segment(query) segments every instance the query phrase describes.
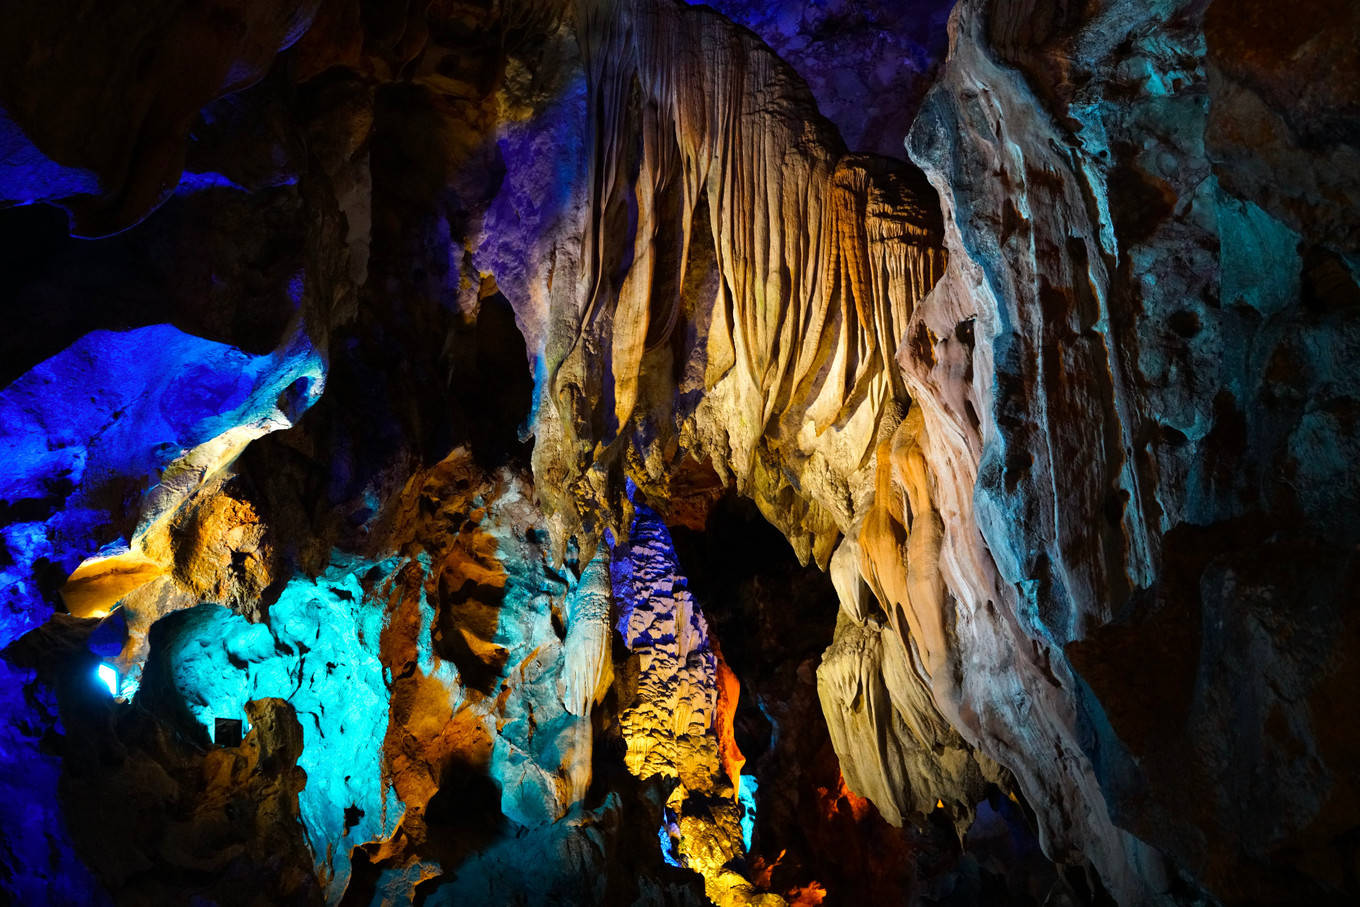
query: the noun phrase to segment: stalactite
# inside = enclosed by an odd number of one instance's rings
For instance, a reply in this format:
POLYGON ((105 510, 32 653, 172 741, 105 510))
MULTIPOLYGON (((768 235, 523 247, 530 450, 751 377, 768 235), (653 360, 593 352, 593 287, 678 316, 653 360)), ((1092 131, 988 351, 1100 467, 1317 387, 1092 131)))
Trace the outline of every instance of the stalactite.
POLYGON ((794 74, 768 50, 715 14, 670 3, 602 2, 582 4, 578 24, 591 101, 590 213, 581 242, 588 281, 561 304, 580 313, 549 346, 549 373, 535 456, 538 473, 567 479, 541 488, 563 531, 589 539, 605 525, 624 533, 623 474, 659 500, 667 499, 669 477, 682 457, 706 458, 786 534, 800 557, 827 567, 838 544, 858 551, 842 606, 860 628, 877 613, 897 637, 892 652, 919 652, 899 679, 909 685, 893 703, 930 743, 897 747, 891 720, 846 723, 838 712, 856 697, 828 674, 824 701, 841 759, 878 769, 854 774, 893 822, 942 798, 958 805, 961 822, 998 770, 947 727, 930 695, 932 678, 950 677, 949 604, 937 567, 942 533, 921 448, 921 417, 909 399, 898 360, 914 311, 944 268, 939 216, 919 172, 883 159, 848 153, 794 74), (932 765, 933 745, 948 746, 959 762, 943 773, 932 765), (673 375, 703 373, 702 394, 681 392, 673 375), (674 286, 708 286, 711 300, 676 300, 674 286), (862 574, 878 604, 866 608, 857 593, 862 574), (669 344, 644 342, 651 334, 676 338, 669 344))
POLYGON ((764 48, 715 15, 673 4, 584 3, 578 28, 591 94, 590 218, 582 244, 587 282, 561 303, 580 314, 573 334, 549 342, 548 410, 540 418, 563 426, 562 450, 545 443, 537 456, 543 470, 568 463, 567 488, 584 494, 558 499, 560 510, 578 509, 586 537, 608 524, 618 530, 619 471, 636 458, 648 464, 633 477, 644 487, 664 487, 667 457, 706 456, 758 500, 803 555, 826 564, 837 537, 853 520, 855 491, 886 405, 905 396, 894 360, 914 303, 928 288, 922 278, 940 260, 938 218, 931 214, 919 178, 885 160, 848 154, 794 75, 764 48), (673 405, 666 371, 704 373, 704 397, 673 405), (711 300, 677 300, 674 289, 714 271, 711 300), (648 336, 685 337, 688 342, 648 346, 648 336), (657 447, 669 451, 661 462, 649 454, 657 447))

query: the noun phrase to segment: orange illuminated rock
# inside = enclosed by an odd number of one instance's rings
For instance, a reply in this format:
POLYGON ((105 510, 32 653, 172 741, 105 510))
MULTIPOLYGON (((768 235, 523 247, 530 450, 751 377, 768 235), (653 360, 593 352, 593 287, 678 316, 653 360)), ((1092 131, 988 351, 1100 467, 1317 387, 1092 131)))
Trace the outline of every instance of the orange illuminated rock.
POLYGON ((741 771, 747 760, 736 743, 734 731, 734 721, 740 693, 740 682, 723 657, 720 648, 715 645, 718 696, 714 720, 715 730, 719 739, 719 752, 723 768, 730 779, 734 789, 739 788, 741 771))
POLYGON ((72 573, 61 590, 61 596, 71 614, 80 617, 104 617, 114 609, 125 596, 165 574, 164 567, 137 553, 125 552, 117 555, 87 559, 72 573))

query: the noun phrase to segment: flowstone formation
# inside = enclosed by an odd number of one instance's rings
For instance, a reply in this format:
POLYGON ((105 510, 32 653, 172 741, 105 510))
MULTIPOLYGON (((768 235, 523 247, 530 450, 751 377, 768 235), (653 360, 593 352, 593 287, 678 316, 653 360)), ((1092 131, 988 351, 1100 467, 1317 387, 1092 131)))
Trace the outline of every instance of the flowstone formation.
POLYGON ((556 0, 433 2, 132 0, 116 5, 9 3, 0 14, 0 283, 8 309, 0 365, 0 900, 29 904, 1280 904, 1360 901, 1360 739, 1347 707, 1360 679, 1360 395, 1360 7, 1331 0, 1280 10, 1256 0, 1061 2, 556 0))
POLYGON ((897 367, 899 342, 929 345, 929 333, 909 334, 907 324, 945 266, 933 194, 915 170, 885 159, 848 154, 792 72, 744 32, 710 12, 669 5, 602 3, 586 17, 586 63, 593 102, 590 213, 582 240, 584 280, 554 296, 558 337, 549 336, 546 392, 536 426, 535 468, 562 531, 590 536, 629 512, 624 476, 661 501, 686 460, 698 460, 753 499, 801 555, 833 570, 846 617, 819 673, 829 723, 850 783, 897 824, 948 799, 964 826, 988 783, 1006 783, 1001 770, 960 738, 931 700, 931 677, 948 674, 945 589, 937 562, 945 525, 934 508, 923 459, 924 429, 897 367), (625 164, 623 134, 643 136, 636 163, 625 164), (631 233, 619 231, 627 206, 637 205, 631 233))

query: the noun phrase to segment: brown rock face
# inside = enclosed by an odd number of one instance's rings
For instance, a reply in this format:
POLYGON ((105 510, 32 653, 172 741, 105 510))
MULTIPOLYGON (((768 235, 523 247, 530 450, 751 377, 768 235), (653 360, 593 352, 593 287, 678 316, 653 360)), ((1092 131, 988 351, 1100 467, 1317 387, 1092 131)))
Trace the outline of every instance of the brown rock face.
POLYGON ((160 728, 150 733, 144 719, 128 718, 112 726, 71 727, 90 750, 89 757, 69 756, 67 780, 62 789, 79 846, 121 904, 154 904, 179 899, 188 892, 226 904, 316 903, 321 899, 301 832, 298 795, 309 779, 296 763, 303 749, 302 729, 289 703, 279 699, 260 699, 246 707, 252 729, 239 746, 202 751, 160 728), (84 764, 89 758, 102 761, 98 768, 84 764))
POLYGON ((71 1, 56 5, 24 2, 6 6, 0 36, 0 103, 17 129, 13 142, 33 144, 54 163, 50 171, 67 175, 25 201, 52 200, 69 207, 77 234, 96 237, 132 225, 167 197, 177 182, 184 163, 185 140, 196 115, 209 101, 243 88, 263 76, 278 52, 292 44, 308 28, 320 0, 284 4, 238 0, 200 4, 171 1, 114 5, 71 1))

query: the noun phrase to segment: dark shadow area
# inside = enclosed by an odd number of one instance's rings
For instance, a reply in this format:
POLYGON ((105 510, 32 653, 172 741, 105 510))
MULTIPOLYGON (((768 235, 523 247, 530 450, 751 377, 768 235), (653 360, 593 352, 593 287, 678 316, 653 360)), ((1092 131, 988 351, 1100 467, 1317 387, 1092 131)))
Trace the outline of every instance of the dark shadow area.
MULTIPOLYGON (((11 663, 32 669, 51 692, 56 721, 43 743, 47 753, 60 758, 59 807, 77 853, 105 889, 89 892, 86 903, 151 904, 206 902, 231 907, 261 904, 318 905, 323 902, 300 820, 298 798, 307 776, 296 764, 303 748, 302 729, 290 705, 279 699, 262 699, 245 706, 252 728, 239 746, 215 746, 171 692, 170 677, 150 666, 162 663, 154 654, 145 679, 154 692, 131 703, 116 702, 95 675, 99 661, 87 645, 99 622, 60 616, 11 645, 3 654, 11 663)), ((153 647, 193 620, 193 610, 155 627, 153 647)))
POLYGON ((691 482, 680 487, 682 503, 671 508, 671 532, 679 559, 726 660, 742 684, 733 730, 747 762, 743 772, 758 778, 755 836, 748 867, 753 880, 792 899, 822 897, 825 905, 908 904, 978 907, 985 905, 1110 904, 1107 893, 1082 870, 1057 867, 1040 851, 1032 812, 994 787, 977 809, 977 818, 961 840, 950 812, 942 808, 925 817, 923 826, 892 827, 871 803, 846 788, 816 692, 816 670, 834 632, 838 603, 829 577, 814 566, 800 566, 790 545, 750 502, 729 493, 715 500, 699 469, 691 482), (702 529, 692 528, 704 503, 709 507, 702 529))
POLYGON ((475 355, 456 358, 453 391, 464 421, 466 433, 478 462, 486 469, 493 470, 508 462, 528 463, 532 445, 526 441, 527 422, 533 402, 534 385, 524 339, 519 330, 509 301, 498 290, 480 300, 474 331, 475 355))
POLYGON ((266 189, 254 195, 221 186, 176 194, 141 224, 121 234, 95 241, 70 237, 65 211, 43 204, 0 210, 0 274, 6 275, 2 299, 6 313, 6 331, 0 337, 0 387, 5 385, 94 330, 123 330, 166 322, 189 334, 233 345, 256 355, 275 349, 298 306, 291 283, 302 267, 302 205, 294 186, 266 189))
MULTIPOLYGON (((489 766, 479 766, 456 755, 440 772, 438 792, 428 802, 424 814, 426 841, 422 856, 434 860, 447 872, 456 873, 460 865, 472 854, 493 844, 508 830, 508 823, 501 810, 501 789, 499 783, 489 775, 489 766)), ((421 887, 417 885, 415 902, 421 903, 421 887)))

